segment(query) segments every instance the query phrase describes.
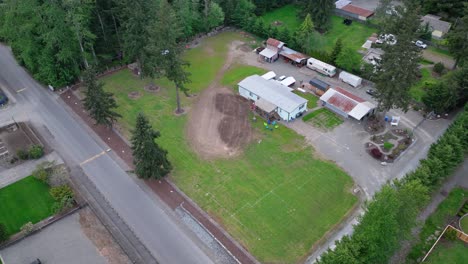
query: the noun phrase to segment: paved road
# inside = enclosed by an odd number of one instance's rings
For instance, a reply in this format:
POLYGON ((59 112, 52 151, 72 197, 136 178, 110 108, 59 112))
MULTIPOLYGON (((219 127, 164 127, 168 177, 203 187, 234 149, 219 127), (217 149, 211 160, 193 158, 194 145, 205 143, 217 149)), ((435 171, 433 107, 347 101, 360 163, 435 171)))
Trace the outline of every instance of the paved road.
POLYGON ((81 165, 85 172, 117 212, 131 228, 157 260, 161 263, 213 263, 207 253, 197 246, 198 241, 181 226, 172 216, 167 214, 157 199, 153 199, 140 188, 111 157, 104 152, 105 146, 100 146, 93 138, 86 129, 74 120, 58 101, 58 97, 41 86, 24 71, 16 62, 7 47, 0 45, 0 84, 8 89, 14 96, 17 103, 7 111, 0 112, 0 122, 13 118, 17 121, 30 121, 45 134, 49 133, 48 141, 70 166, 81 165))

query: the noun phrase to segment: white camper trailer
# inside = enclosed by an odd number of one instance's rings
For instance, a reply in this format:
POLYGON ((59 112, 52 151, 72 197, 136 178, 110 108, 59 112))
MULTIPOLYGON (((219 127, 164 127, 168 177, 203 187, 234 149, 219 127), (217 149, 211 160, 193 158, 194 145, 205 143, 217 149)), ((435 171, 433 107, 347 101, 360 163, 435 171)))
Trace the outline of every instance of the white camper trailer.
POLYGON ((339 79, 344 82, 349 84, 354 87, 358 87, 362 82, 362 78, 359 78, 361 77, 349 73, 345 71, 342 71, 339 75, 339 79))
POLYGON ((321 61, 313 58, 309 58, 307 61, 307 67, 318 72, 326 75, 330 77, 333 77, 336 73, 336 67, 334 67, 334 66, 321 61))

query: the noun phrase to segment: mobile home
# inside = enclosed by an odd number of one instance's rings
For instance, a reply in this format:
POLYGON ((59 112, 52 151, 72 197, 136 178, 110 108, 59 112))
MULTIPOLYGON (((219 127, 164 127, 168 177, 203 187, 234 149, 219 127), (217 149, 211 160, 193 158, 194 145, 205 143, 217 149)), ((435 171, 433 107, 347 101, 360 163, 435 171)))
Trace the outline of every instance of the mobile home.
POLYGON ((336 73, 336 67, 334 67, 334 66, 321 61, 314 58, 309 58, 307 61, 307 67, 318 72, 328 76, 331 77, 333 77, 336 73))
POLYGON ((339 79, 343 82, 347 83, 354 87, 358 87, 362 82, 362 78, 359 78, 361 77, 349 73, 345 71, 342 71, 339 75, 339 79))

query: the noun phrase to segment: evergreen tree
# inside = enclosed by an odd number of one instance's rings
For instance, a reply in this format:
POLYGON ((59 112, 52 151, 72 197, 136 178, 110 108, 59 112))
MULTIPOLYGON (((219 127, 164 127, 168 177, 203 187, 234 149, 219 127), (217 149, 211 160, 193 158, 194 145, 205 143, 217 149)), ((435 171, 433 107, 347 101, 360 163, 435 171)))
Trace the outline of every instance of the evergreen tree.
POLYGON ((155 179, 159 179, 167 175, 172 170, 172 166, 167 157, 167 151, 160 147, 154 140, 161 136, 159 132, 153 130, 148 120, 143 113, 139 113, 137 117, 136 124, 131 140, 135 170, 136 175, 141 178, 148 179, 152 178, 155 179))
POLYGON ((455 107, 458 100, 458 88, 456 84, 452 82, 441 81, 435 84, 426 87, 426 92, 422 99, 423 102, 430 111, 433 111, 438 114, 441 114, 453 109, 455 107))
POLYGON ((315 27, 322 31, 326 31, 330 26, 330 22, 333 11, 335 8, 335 0, 318 0, 314 1, 306 0, 302 0, 298 2, 300 4, 303 16, 305 17, 310 14, 315 27))
POLYGON ((458 64, 465 65, 463 64, 468 63, 468 7, 468 3, 465 8, 463 13, 464 13, 463 17, 458 20, 455 25, 453 29, 449 32, 447 37, 449 49, 452 55, 455 57, 456 61, 454 68, 456 68, 458 64))
POLYGON ((299 30, 300 34, 307 35, 311 34, 312 33, 314 29, 314 25, 311 19, 311 18, 310 14, 307 14, 302 24, 300 25, 299 30))
POLYGON ((350 48, 343 48, 339 54, 336 59, 336 65, 345 70, 351 72, 356 73, 359 71, 361 64, 361 56, 354 50, 350 48))
POLYGON ((89 114, 96 122, 96 124, 104 125, 110 127, 114 124, 113 123, 122 116, 113 110, 117 107, 117 105, 114 98, 112 93, 105 92, 103 88, 103 84, 97 80, 95 72, 93 68, 89 68, 89 69, 85 71, 83 78, 84 84, 87 88, 85 94, 84 105, 89 114))
POLYGON ((336 60, 339 54, 341 53, 343 45, 342 44, 342 39, 340 38, 338 38, 337 41, 336 41, 332 51, 330 54, 330 61, 331 63, 336 65, 336 60))

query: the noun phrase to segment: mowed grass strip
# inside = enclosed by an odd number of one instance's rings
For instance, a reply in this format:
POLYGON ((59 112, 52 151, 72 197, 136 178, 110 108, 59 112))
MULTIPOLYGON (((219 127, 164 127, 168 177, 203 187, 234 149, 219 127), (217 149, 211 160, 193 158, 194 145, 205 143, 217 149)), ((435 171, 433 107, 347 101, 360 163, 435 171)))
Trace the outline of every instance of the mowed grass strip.
MULTIPOLYGON (((312 49, 330 52, 332 49, 337 39, 342 38, 343 46, 351 48, 356 51, 360 49, 363 44, 372 33, 377 32, 377 29, 371 27, 358 22, 354 22, 349 26, 344 25, 343 22, 344 18, 334 15, 331 18, 331 25, 329 31, 324 34, 316 34, 312 49)), ((278 28, 287 27, 291 32, 295 32, 299 27, 302 22, 298 17, 299 8, 293 5, 287 5, 285 6, 271 11, 262 16, 266 24, 271 24, 275 21, 281 21, 283 24, 278 28)))
POLYGON ((429 264, 466 264, 468 261, 468 245, 461 241, 457 239, 456 241, 442 241, 437 244, 433 252, 429 256, 425 262, 429 264))
POLYGON ((313 108, 317 106, 317 103, 319 99, 320 98, 311 93, 307 92, 304 93, 300 91, 296 90, 295 90, 292 92, 308 100, 308 105, 307 103, 308 108, 313 108))
POLYGON ((247 77, 255 74, 260 75, 262 75, 267 72, 267 70, 253 66, 239 64, 235 64, 228 69, 222 79, 221 82, 222 85, 225 86, 235 89, 237 92, 237 83, 238 83, 243 79, 247 77))
POLYGON ((9 235, 12 235, 20 231, 21 227, 28 222, 36 223, 46 218, 52 214, 52 208, 54 201, 50 195, 48 185, 31 176, 14 183, 1 189, 0 190, 0 223, 5 224, 9 235))
POLYGON ((423 97, 426 93, 425 89, 427 86, 435 84, 438 80, 434 77, 432 75, 431 69, 427 68, 423 68, 419 71, 421 71, 421 77, 417 83, 410 88, 410 94, 415 101, 422 102, 423 97))
MULTIPOLYGON (((304 257, 315 243, 332 227, 338 223, 358 200, 350 193, 353 183, 350 177, 334 164, 314 158, 314 150, 305 144, 305 140, 294 132, 282 126, 272 131, 266 130, 260 120, 253 124, 256 134, 256 140, 250 144, 242 155, 232 159, 206 161, 199 158, 192 150, 185 136, 186 122, 190 114, 190 106, 197 97, 183 98, 182 105, 189 110, 187 115, 176 117, 173 113, 175 106, 175 94, 173 86, 165 80, 156 80, 162 87, 160 92, 154 94, 143 91, 143 86, 149 81, 136 78, 128 71, 122 71, 104 78, 106 90, 114 93, 119 106, 118 111, 124 116, 120 123, 126 135, 133 126, 137 112, 142 111, 147 115, 155 128, 161 132, 161 137, 156 140, 162 146, 168 150, 170 159, 174 166, 171 176, 173 181, 231 233, 238 240, 262 262, 281 263, 295 263, 304 257), (136 100, 129 99, 128 92, 139 91, 143 96, 136 100)), ((243 38, 237 33, 224 33, 206 40, 198 48, 187 51, 185 58, 193 64, 189 69, 195 82, 188 85, 192 93, 198 94, 215 79, 217 71, 221 68, 228 50, 228 43, 243 38), (211 69, 203 69, 206 65, 211 69)), ((238 79, 256 69, 237 66, 230 69, 220 81, 227 85, 236 83, 238 79)))

